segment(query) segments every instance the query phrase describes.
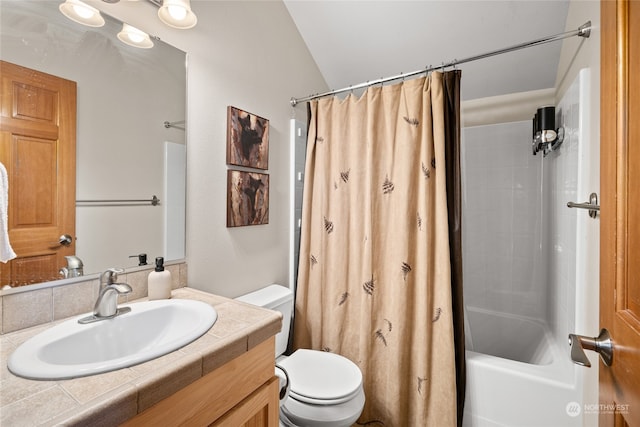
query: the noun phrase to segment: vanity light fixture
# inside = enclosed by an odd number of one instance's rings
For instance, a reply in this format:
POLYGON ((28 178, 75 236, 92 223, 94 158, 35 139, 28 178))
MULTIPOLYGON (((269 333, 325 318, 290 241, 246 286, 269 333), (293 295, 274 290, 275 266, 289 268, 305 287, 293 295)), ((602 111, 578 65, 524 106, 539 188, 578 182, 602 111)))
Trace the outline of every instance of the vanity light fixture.
POLYGON ((131 46, 138 48, 146 48, 144 49, 152 48, 154 45, 148 34, 128 24, 123 23, 123 27, 121 31, 117 34, 118 39, 124 43, 131 46))
POLYGON ((164 0, 158 11, 158 17, 162 22, 171 27, 179 29, 189 29, 194 27, 197 22, 197 18, 191 9, 190 0, 164 0))
MULTIPOLYGON (((197 22, 197 18, 191 9, 190 0, 147 0, 159 7, 158 14, 159 19, 165 24, 171 27, 179 29, 186 29, 193 28, 197 22)), ((79 0, 65 0, 64 3, 60 4, 59 9, 64 15, 75 22, 88 26, 95 27, 101 27, 105 25, 105 21, 99 10, 79 0)), ((122 29, 117 35, 119 40, 128 45, 139 48, 152 48, 154 44, 150 36, 146 33, 130 25, 125 23, 122 29)), ((116 3, 120 0, 101 0, 107 3, 116 3)))
POLYGON ((81 24, 92 27, 101 27, 105 24, 105 20, 97 9, 84 3, 79 0, 66 0, 64 3, 60 4, 59 9, 65 16, 74 21, 81 24))

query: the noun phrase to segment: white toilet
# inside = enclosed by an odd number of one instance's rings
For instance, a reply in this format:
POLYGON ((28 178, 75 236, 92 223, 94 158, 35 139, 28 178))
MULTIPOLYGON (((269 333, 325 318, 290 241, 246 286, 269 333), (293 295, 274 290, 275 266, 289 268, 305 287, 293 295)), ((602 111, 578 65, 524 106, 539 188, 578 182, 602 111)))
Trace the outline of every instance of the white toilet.
POLYGON ((360 368, 347 358, 333 353, 313 350, 299 349, 289 356, 283 356, 287 346, 293 306, 293 294, 288 288, 278 285, 271 285, 257 291, 238 297, 236 300, 281 312, 283 316, 281 332, 276 335, 276 364, 287 372, 290 383, 289 396, 281 407, 281 426, 306 427, 347 427, 355 423, 363 410, 365 399, 360 368))

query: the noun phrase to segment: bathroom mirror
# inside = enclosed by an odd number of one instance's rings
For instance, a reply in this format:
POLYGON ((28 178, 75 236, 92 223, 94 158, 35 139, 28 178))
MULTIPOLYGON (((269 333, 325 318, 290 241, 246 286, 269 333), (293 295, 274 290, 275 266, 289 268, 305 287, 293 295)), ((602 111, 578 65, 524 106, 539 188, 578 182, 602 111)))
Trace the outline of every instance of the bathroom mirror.
POLYGON ((57 10, 61 1, 0 1, 0 50, 4 61, 77 82, 76 183, 76 255, 83 261, 85 275, 99 272, 111 267, 125 268, 139 265, 137 254, 146 253, 150 265, 156 256, 164 256, 167 261, 184 258, 186 154, 185 117, 186 113, 186 53, 152 37, 154 47, 147 49, 135 48, 121 42, 116 36, 122 29, 123 23, 103 13, 106 24, 99 28, 84 26, 68 19, 57 10), (156 206, 150 203, 154 196, 160 200, 156 206))

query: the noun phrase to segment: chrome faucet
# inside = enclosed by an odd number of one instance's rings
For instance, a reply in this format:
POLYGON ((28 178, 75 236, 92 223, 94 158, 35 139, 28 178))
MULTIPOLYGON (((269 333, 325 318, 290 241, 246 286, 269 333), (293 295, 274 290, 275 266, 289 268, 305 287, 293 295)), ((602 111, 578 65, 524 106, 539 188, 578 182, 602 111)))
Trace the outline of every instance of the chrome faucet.
POLYGON ((63 267, 59 270, 59 274, 64 278, 71 278, 83 276, 83 263, 81 259, 76 256, 64 256, 67 262, 67 266, 63 267))
POLYGON ((79 323, 84 324, 112 318, 131 311, 130 307, 117 308, 117 299, 118 295, 123 295, 132 292, 132 288, 127 283, 116 283, 117 275, 125 271, 121 269, 110 268, 102 273, 100 277, 100 282, 99 295, 95 304, 92 315, 78 320, 79 323))

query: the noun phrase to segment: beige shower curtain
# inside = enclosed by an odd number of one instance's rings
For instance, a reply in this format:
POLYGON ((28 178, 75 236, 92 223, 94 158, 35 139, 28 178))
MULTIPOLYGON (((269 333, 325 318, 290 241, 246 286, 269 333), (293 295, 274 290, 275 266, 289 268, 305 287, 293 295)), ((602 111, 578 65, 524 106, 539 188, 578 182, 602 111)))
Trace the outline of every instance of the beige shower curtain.
POLYGON ((393 426, 456 426, 456 381, 445 161, 445 98, 442 73, 432 73, 426 77, 382 87, 370 87, 362 97, 326 98, 311 102, 304 193, 302 231, 294 333, 294 348, 310 348, 338 353, 355 362, 363 372, 366 404, 358 424, 393 426))

